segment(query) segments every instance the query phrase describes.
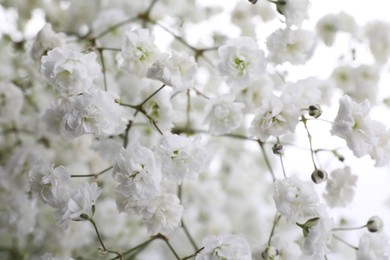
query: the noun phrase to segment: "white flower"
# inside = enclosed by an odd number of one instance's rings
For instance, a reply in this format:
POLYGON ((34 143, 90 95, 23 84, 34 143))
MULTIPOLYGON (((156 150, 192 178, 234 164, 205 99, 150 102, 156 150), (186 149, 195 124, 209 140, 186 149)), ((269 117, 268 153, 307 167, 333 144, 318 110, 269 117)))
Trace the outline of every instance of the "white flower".
POLYGON ((331 134, 338 136, 346 140, 348 146, 353 152, 356 157, 361 157, 369 153, 377 143, 378 141, 372 129, 371 120, 368 115, 370 110, 370 103, 366 100, 365 102, 359 103, 354 102, 349 96, 345 96, 340 99, 340 105, 338 114, 333 123, 331 131, 331 134))
POLYGON ((11 83, 3 81, 4 82, 0 82, 0 123, 8 122, 13 120, 17 120, 20 114, 24 104, 24 95, 22 91, 18 87, 11 83))
POLYGON ((319 198, 313 187, 311 183, 301 181, 301 180, 296 177, 293 177, 281 180, 277 180, 274 184, 274 191, 273 196, 277 210, 282 215, 291 223, 299 222, 309 217, 314 215, 317 208, 319 204, 319 198))
POLYGON ((373 130, 376 138, 378 139, 378 142, 373 148, 369 154, 375 161, 375 166, 380 167, 384 166, 388 164, 390 160, 390 131, 383 123, 376 121, 372 121, 371 124, 373 130))
POLYGON ((326 190, 327 192, 324 197, 330 207, 344 207, 351 202, 354 196, 355 191, 354 190, 357 180, 357 176, 351 174, 351 171, 349 167, 344 167, 346 168, 337 169, 331 173, 326 185, 326 190))
POLYGON ((241 89, 246 87, 253 82, 261 78, 265 74, 266 66, 265 53, 261 50, 260 50, 256 42, 252 38, 246 37, 242 37, 230 40, 223 46, 219 47, 218 52, 220 57, 220 61, 218 67, 220 74, 227 77, 227 83, 230 87, 241 89))
POLYGON ((30 190, 33 192, 38 193, 40 198, 51 207, 58 207, 59 205, 58 200, 59 196, 63 196, 60 194, 69 189, 68 185, 70 181, 71 175, 64 166, 55 167, 47 162, 39 159, 33 167, 29 172, 29 180, 30 190))
POLYGON ((179 184, 185 179, 193 179, 208 166, 209 158, 206 150, 200 142, 200 138, 191 139, 187 137, 177 135, 169 132, 165 132, 160 146, 159 153, 161 157, 162 169, 164 176, 171 180, 175 181, 179 184))
POLYGON ((265 141, 271 136, 276 137, 285 134, 289 131, 294 132, 295 128, 299 121, 300 112, 299 108, 295 106, 294 100, 288 95, 283 95, 280 97, 271 94, 264 98, 262 103, 260 107, 255 112, 255 118, 252 120, 251 125, 248 131, 250 135, 260 139, 261 141, 265 141))
POLYGON ((48 52, 47 56, 43 56, 41 62, 42 62, 41 69, 42 72, 48 81, 60 94, 67 95, 76 95, 87 91, 93 84, 94 80, 101 76, 100 66, 96 61, 97 54, 93 52, 85 54, 65 48, 57 47, 48 52))
POLYGON ((305 64, 312 56, 316 46, 316 37, 314 33, 310 31, 301 29, 292 30, 292 29, 287 28, 285 29, 280 29, 271 34, 267 39, 267 47, 270 52, 268 56, 269 60, 276 64, 281 64, 288 61, 292 64, 305 64))
POLYGON ((385 21, 381 21, 377 20, 378 21, 372 21, 368 23, 365 27, 365 33, 366 37, 369 41, 369 47, 376 61, 380 64, 385 64, 390 56, 390 23, 385 21))
POLYGON ((208 111, 207 116, 204 121, 209 127, 209 131, 211 134, 218 135, 228 133, 238 128, 241 124, 243 120, 243 114, 242 109, 246 106, 242 103, 234 102, 234 97, 229 95, 224 95, 216 99, 208 101, 210 102, 206 110, 208 111))
POLYGON ((237 235, 227 234, 225 235, 213 236, 209 236, 203 239, 202 244, 205 248, 194 258, 197 260, 208 260, 212 259, 215 260, 219 259, 224 260, 251 260, 252 258, 251 251, 247 241, 242 237, 237 235))
POLYGON ((159 194, 160 190, 161 174, 158 163, 155 158, 154 153, 149 149, 137 143, 133 144, 130 144, 128 149, 122 148, 117 157, 114 163, 113 173, 113 177, 119 184, 115 189, 116 194, 121 194, 117 198, 118 205, 125 205, 126 209, 129 210, 131 205, 130 201, 139 202, 144 201, 146 205, 150 201, 155 199, 159 194))
POLYGON ((317 22, 316 29, 317 34, 322 41, 328 46, 332 46, 336 36, 337 32, 341 31, 348 32, 352 34, 356 33, 357 29, 357 25, 353 17, 349 15, 344 12, 341 12, 337 14, 328 14, 323 17, 317 22))
POLYGON ((152 214, 149 216, 144 216, 144 220, 150 233, 155 234, 160 233, 167 234, 174 230, 180 225, 183 212, 184 209, 180 202, 179 198, 174 194, 164 193, 159 196, 154 202, 154 205, 150 206, 148 210, 152 214))
POLYGON ((41 256, 40 260, 74 260, 73 258, 67 257, 54 256, 50 253, 45 253, 45 254, 41 256))
POLYGON ((47 23, 38 33, 34 42, 31 49, 31 54, 32 58, 36 61, 40 60, 42 55, 47 51, 55 48, 56 47, 63 47, 67 44, 65 44, 65 40, 63 36, 54 32, 52 28, 51 24, 47 23))
POLYGON ((154 37, 149 30, 145 29, 137 29, 135 30, 126 32, 125 37, 125 41, 122 46, 122 50, 121 54, 124 60, 121 66, 126 70, 137 75, 138 77, 143 78, 149 68, 155 61, 160 53, 157 47, 154 42, 154 37))
POLYGON ((358 251, 357 249, 356 254, 356 260, 384 260, 388 259, 390 254, 390 249, 389 238, 383 231, 378 233, 371 233, 365 234, 360 238, 358 251))
POLYGON ((119 134, 124 131, 129 118, 131 118, 131 114, 126 112, 120 105, 115 102, 115 98, 109 93, 93 87, 91 90, 86 92, 81 95, 75 96, 71 98, 71 102, 63 118, 63 125, 65 133, 71 136, 75 137, 87 134, 95 134, 99 136, 106 136, 119 134))
POLYGON ((60 226, 67 228, 70 220, 79 221, 86 220, 85 216, 91 217, 92 211, 93 211, 92 207, 95 206, 97 199, 101 193, 100 189, 96 183, 88 184, 90 183, 84 183, 83 185, 70 192, 70 197, 66 204, 63 208, 56 212, 56 217, 59 221, 60 226), (57 214, 61 211, 62 215, 57 214))
MULTIPOLYGON (((332 230, 334 226, 333 219, 328 216, 326 212, 324 212, 319 214, 319 219, 315 226, 309 228, 308 232, 309 231, 304 240, 304 244, 303 249, 304 254, 312 257, 312 259, 326 259, 325 256, 330 252, 329 247, 331 243, 332 237, 332 230)), ((320 211, 324 211, 324 208, 321 208, 320 211)))
POLYGON ((293 25, 300 27, 303 20, 308 18, 308 11, 310 4, 309 0, 278 0, 276 3, 278 12, 285 16, 287 26, 289 27, 293 25))
POLYGON ((193 88, 195 83, 195 78, 197 71, 197 65, 193 56, 189 56, 187 53, 174 51, 170 57, 166 54, 162 54, 148 70, 146 76, 151 79, 159 80, 165 84, 170 86, 177 90, 184 90, 193 88))

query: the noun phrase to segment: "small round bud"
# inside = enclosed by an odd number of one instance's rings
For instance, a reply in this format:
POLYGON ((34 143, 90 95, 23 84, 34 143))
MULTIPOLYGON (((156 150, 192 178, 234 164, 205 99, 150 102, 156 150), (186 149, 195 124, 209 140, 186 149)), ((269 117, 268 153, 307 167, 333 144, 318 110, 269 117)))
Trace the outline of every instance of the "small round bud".
POLYGON ((276 142, 272 148, 273 153, 277 155, 282 155, 284 151, 284 148, 282 144, 277 143, 276 142))
POLYGON ((321 109, 320 105, 316 104, 317 105, 310 105, 308 109, 309 111, 309 115, 315 118, 316 118, 320 117, 322 113, 322 109, 321 109))
POLYGON ((249 0, 250 3, 255 4, 256 4, 257 0, 249 0))
POLYGON ((373 216, 368 220, 367 225, 366 224, 368 230, 371 232, 377 232, 382 230, 384 226, 383 220, 379 217, 377 216, 373 216))
POLYGON ((267 248, 263 251, 261 255, 263 259, 269 260, 278 259, 279 251, 275 248, 271 246, 267 246, 267 248))
POLYGON ((326 172, 319 169, 315 169, 312 174, 311 177, 312 181, 317 184, 321 183, 325 181, 326 181, 327 177, 327 173, 326 172))

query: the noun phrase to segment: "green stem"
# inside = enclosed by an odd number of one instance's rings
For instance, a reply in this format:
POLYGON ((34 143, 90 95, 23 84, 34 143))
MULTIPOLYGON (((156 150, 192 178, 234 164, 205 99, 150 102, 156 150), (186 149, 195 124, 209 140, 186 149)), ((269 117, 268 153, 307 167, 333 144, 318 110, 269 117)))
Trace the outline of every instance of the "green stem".
POLYGON ((88 174, 84 175, 71 175, 72 178, 79 177, 97 177, 107 172, 113 168, 113 166, 111 166, 97 173, 88 174))
POLYGON ((335 235, 333 235, 334 238, 339 241, 352 248, 353 249, 358 250, 359 248, 352 245, 348 242, 341 238, 335 235))
POLYGON ((306 130, 309 141, 310 149, 311 158, 313 163, 313 165, 316 171, 317 167, 317 166, 315 162, 314 155, 314 151, 312 143, 312 137, 309 130, 307 126, 307 120, 303 115, 301 121, 302 121, 306 130))
POLYGON ((281 217, 281 215, 280 214, 276 214, 273 221, 273 227, 272 227, 270 235, 268 241, 267 245, 270 246, 271 246, 271 241, 274 234, 275 229, 281 217))
POLYGON ((205 247, 203 247, 197 250, 197 251, 190 255, 186 257, 182 258, 182 260, 186 260, 197 256, 205 247))
POLYGON ((104 244, 100 234, 98 230, 97 226, 94 220, 93 219, 88 217, 87 220, 90 221, 90 222, 93 226, 95 230, 96 234, 101 245, 103 250, 106 251, 107 251, 107 250, 104 244))
POLYGON ((107 87, 107 82, 106 71, 105 62, 103 54, 103 49, 99 48, 100 49, 97 49, 99 54, 102 67, 103 77, 104 85, 104 89, 106 92, 108 88, 107 87))
POLYGON ((346 231, 357 230, 362 229, 367 227, 367 224, 359 227, 354 227, 338 228, 333 228, 332 231, 346 231))
POLYGON ((185 233, 191 244, 194 249, 194 250, 198 250, 199 247, 197 245, 195 241, 189 232, 188 228, 186 226, 184 223, 183 219, 181 222, 181 225, 185 233))
POLYGON ((259 144, 263 154, 263 157, 267 166, 267 169, 268 167, 270 173, 274 183, 276 180, 275 175, 271 166, 271 164, 268 157, 264 147, 264 142, 263 142, 259 140, 257 140, 258 144, 259 144))

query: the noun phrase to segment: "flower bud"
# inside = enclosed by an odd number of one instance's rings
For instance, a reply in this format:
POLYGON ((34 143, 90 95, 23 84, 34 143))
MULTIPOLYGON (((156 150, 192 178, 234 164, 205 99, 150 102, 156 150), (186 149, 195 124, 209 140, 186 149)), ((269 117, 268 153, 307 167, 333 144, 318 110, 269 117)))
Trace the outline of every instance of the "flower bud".
POLYGON ((257 0, 249 0, 250 3, 255 4, 256 4, 257 0))
POLYGON ((380 217, 376 216, 372 216, 368 221, 366 225, 368 230, 371 232, 377 232, 382 230, 384 226, 383 220, 380 217))
POLYGON ((263 251, 261 255, 263 259, 270 260, 278 259, 279 251, 275 248, 271 246, 267 246, 267 248, 263 251))
POLYGON ((317 184, 321 183, 325 181, 326 181, 327 177, 327 173, 326 172, 319 169, 315 169, 312 174, 311 177, 312 181, 317 184))
POLYGON ((310 105, 308 109, 309 111, 309 115, 315 118, 316 118, 320 117, 322 113, 322 109, 321 109, 320 105, 316 104, 317 105, 310 105))
POLYGON ((272 148, 273 153, 276 155, 282 155, 284 151, 284 148, 282 144, 277 143, 276 142, 272 148))

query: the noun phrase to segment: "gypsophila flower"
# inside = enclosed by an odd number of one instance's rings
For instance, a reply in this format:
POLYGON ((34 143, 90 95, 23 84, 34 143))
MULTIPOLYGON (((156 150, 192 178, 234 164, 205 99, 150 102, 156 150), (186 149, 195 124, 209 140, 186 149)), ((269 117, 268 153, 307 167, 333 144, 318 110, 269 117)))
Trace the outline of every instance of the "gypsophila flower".
POLYGON ((75 137, 87 134, 95 134, 99 136, 106 136, 120 134, 125 130, 127 122, 132 116, 132 114, 126 112, 123 107, 116 103, 114 96, 107 92, 95 88, 93 88, 82 95, 75 96, 71 98, 70 104, 63 118, 62 124, 63 124, 64 133, 70 136, 75 137))
POLYGON ((120 196, 117 196, 118 209, 122 212, 125 208, 128 211, 137 211, 137 209, 131 209, 131 205, 139 205, 143 204, 147 205, 151 201, 156 199, 160 192, 161 173, 159 168, 159 164, 156 160, 154 153, 148 148, 143 146, 138 143, 128 145, 130 147, 126 149, 122 148, 117 157, 114 163, 113 173, 113 177, 119 184, 115 189, 115 193, 120 196))
POLYGON ((365 34, 369 42, 369 46, 370 50, 374 57, 377 63, 382 64, 386 63, 390 55, 390 23, 385 21, 381 21, 377 20, 378 21, 372 21, 368 23, 365 27, 365 34))
POLYGON ((308 17, 308 11, 310 4, 309 0, 277 0, 276 3, 278 12, 284 16, 286 20, 286 23, 288 27, 295 25, 295 26, 300 27, 303 20, 307 19, 308 17))
POLYGON ((147 210, 147 211, 151 212, 151 216, 144 217, 144 220, 147 226, 148 230, 151 234, 156 234, 158 233, 167 234, 174 230, 180 225, 184 208, 180 205, 180 201, 178 197, 174 194, 164 193, 159 196, 147 210))
POLYGON ((301 181, 301 180, 296 177, 292 177, 281 180, 277 180, 274 184, 274 191, 273 196, 277 210, 282 216, 286 217, 287 221, 291 223, 295 223, 314 215, 317 208, 319 204, 319 198, 313 187, 311 183, 301 181))
POLYGON ((214 236, 209 236, 203 239, 202 244, 205 248, 194 258, 197 260, 211 260, 209 259, 218 260, 252 260, 251 251, 247 241, 242 237, 237 235, 227 234, 224 235, 214 236))
POLYGON ((276 64, 281 64, 285 62, 289 62, 292 64, 305 64, 312 56, 316 46, 316 38, 314 33, 310 31, 301 29, 292 30, 292 29, 287 28, 285 29, 280 29, 271 34, 267 39, 267 47, 270 52, 268 56, 268 60, 276 64))
POLYGON ((390 130, 382 123, 378 121, 372 121, 371 124, 373 130, 376 138, 378 139, 378 142, 369 153, 371 157, 375 160, 375 166, 380 167, 382 167, 388 164, 390 160, 390 130))
POLYGON ((70 188, 68 187, 70 180, 70 174, 64 166, 59 166, 54 168, 54 165, 44 161, 45 160, 38 160, 29 172, 29 180, 30 190, 33 192, 38 193, 39 197, 46 203, 52 207, 58 207, 58 196, 61 196, 61 192, 62 193, 70 188))
POLYGON ((334 42, 336 34, 341 31, 349 33, 353 35, 357 32, 357 25, 353 17, 349 15, 344 12, 341 12, 336 14, 328 14, 323 17, 317 22, 316 26, 316 30, 317 34, 322 41, 328 46, 332 46, 334 42))
POLYGON ((190 56, 186 53, 173 51, 171 56, 164 53, 160 55, 153 65, 149 68, 146 74, 147 78, 158 80, 165 84, 170 86, 177 90, 181 91, 193 88, 195 83, 195 78, 197 71, 197 65, 195 60, 193 56, 190 56))
POLYGON ((319 219, 316 225, 308 229, 308 233, 306 237, 305 237, 303 249, 304 254, 312 257, 312 259, 326 259, 326 254, 330 253, 329 246, 331 245, 332 235, 332 230, 334 226, 334 222, 332 218, 330 218, 323 207, 319 211, 319 219))
POLYGON ((280 97, 270 94, 264 98, 262 103, 260 107, 255 112, 255 118, 252 120, 251 125, 248 131, 250 135, 260 139, 262 141, 266 141, 271 135, 276 137, 285 134, 290 131, 290 132, 294 132, 295 128, 299 121, 300 108, 296 107, 293 99, 288 95, 283 95, 280 97))
POLYGON ((59 215, 56 211, 56 217, 59 221, 60 226, 67 228, 70 220, 79 221, 86 220, 84 215, 90 218, 93 211, 93 206, 95 206, 97 199, 101 193, 100 189, 96 183, 88 184, 90 183, 82 183, 84 184, 71 191, 70 197, 65 206, 60 210, 63 215, 59 215))
POLYGON ((209 131, 211 134, 218 135, 228 133, 238 128, 241 124, 243 120, 243 114, 242 110, 244 107, 244 103, 234 102, 234 97, 230 95, 224 95, 216 99, 209 101, 207 111, 208 111, 207 116, 203 122, 209 126, 209 131))
POLYGON ((92 52, 86 54, 65 48, 57 47, 48 52, 47 56, 43 56, 42 59, 41 71, 49 83, 62 95, 74 95, 82 93, 92 87, 94 80, 101 76, 100 67, 96 60, 97 56, 96 53, 92 52))
POLYGON ((199 138, 191 139, 187 137, 177 135, 169 132, 165 132, 159 148, 159 153, 161 157, 163 176, 180 184, 185 179, 193 179, 201 172, 207 168, 209 160, 206 149, 202 145, 199 138))
POLYGON ((338 114, 333 123, 331 131, 331 134, 338 136, 346 141, 348 146, 352 151, 356 157, 361 157, 369 153, 373 148, 377 144, 378 140, 375 136, 373 129, 372 131, 371 119, 369 118, 370 104, 367 100, 361 103, 357 103, 347 96, 345 96, 340 99, 340 105, 338 114))
POLYGON ((144 77, 147 71, 150 67, 155 61, 159 55, 159 50, 154 42, 154 37, 149 30, 140 28, 133 31, 126 32, 125 37, 125 41, 122 47, 121 54, 123 58, 122 68, 131 73, 136 74, 140 78, 144 77))
POLYGON ((371 233, 365 234, 360 238, 358 251, 356 249, 356 259, 359 260, 379 260, 377 259, 385 260, 389 258, 390 252, 390 247, 389 238, 383 231, 378 233, 371 233))
POLYGON ((354 196, 355 191, 354 188, 356 184, 357 180, 357 176, 351 174, 351 170, 348 166, 344 168, 336 169, 331 173, 326 185, 326 192, 324 195, 324 197, 330 207, 344 207, 352 201, 354 196))
POLYGON ((249 86, 253 82, 261 78, 265 74, 266 66, 265 53, 261 50, 260 50, 256 42, 252 38, 246 37, 242 37, 230 40, 226 44, 221 46, 218 50, 220 61, 218 64, 218 68, 221 75, 227 77, 227 84, 233 88, 241 89, 249 86))
POLYGON ((56 47, 62 47, 66 46, 64 37, 60 34, 56 33, 52 30, 52 25, 48 23, 39 31, 37 35, 30 52, 32 57, 35 61, 39 61, 44 53, 56 47))

